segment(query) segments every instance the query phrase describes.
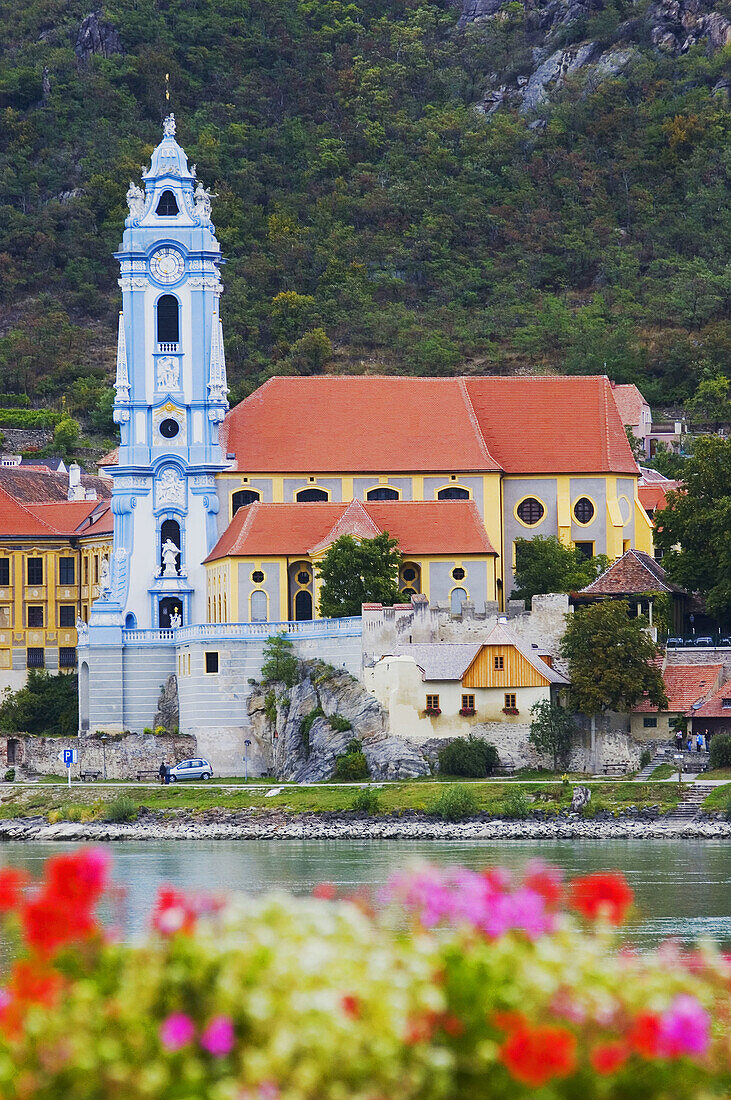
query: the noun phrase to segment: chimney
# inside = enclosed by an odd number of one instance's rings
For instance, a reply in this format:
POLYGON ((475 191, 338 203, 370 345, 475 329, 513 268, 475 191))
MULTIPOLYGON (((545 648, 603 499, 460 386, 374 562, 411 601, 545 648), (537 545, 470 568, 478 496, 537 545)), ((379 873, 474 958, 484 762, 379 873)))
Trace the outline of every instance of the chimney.
POLYGON ((69 501, 83 501, 85 498, 85 491, 81 484, 81 471, 79 465, 74 462, 69 465, 68 472, 68 490, 67 497, 69 501))

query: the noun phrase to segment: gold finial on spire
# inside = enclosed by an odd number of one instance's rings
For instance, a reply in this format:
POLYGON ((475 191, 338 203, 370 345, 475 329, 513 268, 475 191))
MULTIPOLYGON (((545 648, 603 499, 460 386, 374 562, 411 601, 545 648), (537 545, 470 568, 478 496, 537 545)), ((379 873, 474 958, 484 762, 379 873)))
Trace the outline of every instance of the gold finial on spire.
POLYGON ((169 80, 169 73, 165 73, 165 95, 166 101, 170 101, 169 80))

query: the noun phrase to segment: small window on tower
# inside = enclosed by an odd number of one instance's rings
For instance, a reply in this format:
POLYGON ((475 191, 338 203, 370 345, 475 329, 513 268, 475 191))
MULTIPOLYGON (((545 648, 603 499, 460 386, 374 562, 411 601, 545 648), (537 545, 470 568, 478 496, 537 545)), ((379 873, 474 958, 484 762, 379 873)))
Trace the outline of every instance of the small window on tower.
POLYGON ((157 216, 176 216, 179 212, 178 205, 173 192, 169 190, 165 190, 161 196, 156 209, 157 216))

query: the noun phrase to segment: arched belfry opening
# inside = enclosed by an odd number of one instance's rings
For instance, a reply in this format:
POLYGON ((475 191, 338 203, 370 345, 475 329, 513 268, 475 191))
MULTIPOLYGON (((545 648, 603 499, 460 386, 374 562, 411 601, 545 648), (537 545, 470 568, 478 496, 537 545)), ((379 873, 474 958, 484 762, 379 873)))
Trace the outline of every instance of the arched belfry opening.
POLYGON ((179 208, 175 196, 171 190, 164 190, 158 202, 155 213, 159 216, 176 216, 179 212, 179 208))
POLYGON ((179 314, 179 301, 174 295, 163 295, 157 301, 157 338, 158 344, 178 344, 180 331, 179 314))
POLYGON ((163 572, 168 566, 168 562, 174 563, 175 574, 179 573, 180 567, 181 531, 179 523, 175 520, 171 519, 167 519, 161 524, 160 533, 160 565, 163 572), (165 549, 168 542, 172 543, 178 552, 173 560, 172 549, 167 556, 166 555, 165 549))

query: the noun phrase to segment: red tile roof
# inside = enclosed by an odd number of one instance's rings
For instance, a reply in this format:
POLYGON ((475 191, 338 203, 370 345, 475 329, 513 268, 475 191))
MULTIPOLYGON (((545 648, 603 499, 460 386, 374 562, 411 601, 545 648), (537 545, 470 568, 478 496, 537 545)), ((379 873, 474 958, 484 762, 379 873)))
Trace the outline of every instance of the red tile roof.
POLYGON ((633 427, 640 426, 643 408, 650 407, 635 384, 612 384, 612 391, 623 425, 633 427))
POLYGON ((49 538, 61 536, 69 537, 81 533, 107 533, 113 531, 113 518, 108 500, 24 504, 17 500, 0 485, 0 537, 25 537, 29 536, 49 538), (93 524, 85 523, 94 514, 97 518, 93 524))
POLYGON ((48 538, 57 534, 54 527, 35 515, 33 511, 19 502, 0 485, 0 537, 36 536, 48 538))
POLYGON ((541 376, 533 377, 469 378, 465 382, 470 399, 488 449, 506 473, 623 473, 636 477, 638 469, 613 397, 609 379, 603 376, 541 376))
POLYGON ((723 706, 723 699, 731 700, 731 680, 727 680, 714 694, 708 702, 698 709, 693 712, 693 718, 727 718, 731 720, 731 705, 727 706, 723 706))
POLYGON ((679 482, 671 480, 665 481, 655 481, 643 484, 641 481, 638 487, 638 493, 640 501, 646 512, 653 513, 666 507, 667 501, 666 496, 669 491, 678 489, 679 482))
POLYGON ((498 466, 488 453, 471 411, 462 380, 406 377, 325 376, 319 377, 273 377, 229 413, 220 431, 223 453, 235 453, 238 470, 265 472, 378 472, 383 470, 437 472, 498 470, 498 466))
MULTIPOLYGON (((715 688, 724 666, 720 663, 705 665, 668 665, 663 672, 663 676, 668 703, 667 711, 687 715, 691 715, 691 705, 707 697, 715 688)), ((644 701, 633 708, 636 713, 657 713, 657 708, 644 701)))
POLYGON ((381 501, 358 503, 358 513, 353 512, 352 503, 316 503, 266 504, 256 502, 239 510, 206 560, 211 561, 230 556, 308 556, 315 550, 329 544, 331 535, 347 533, 350 525, 356 535, 363 538, 364 524, 361 509, 374 527, 370 536, 384 530, 397 539, 402 555, 457 554, 461 556, 494 554, 474 501, 447 501, 427 502, 381 501), (352 523, 344 521, 348 514, 352 523))
MULTIPOLYGON (((0 467, 0 486, 18 501, 24 504, 52 502, 67 502, 68 486, 68 475, 52 471, 45 467, 20 466, 18 467, 0 467)), ((95 489, 100 500, 111 496, 109 481, 94 475, 81 474, 81 483, 84 488, 95 489)))
POLYGON ((606 595, 611 596, 639 594, 647 592, 669 592, 682 593, 683 590, 668 580, 664 569, 653 557, 642 551, 630 549, 611 565, 593 582, 581 590, 577 595, 600 596, 606 595))

